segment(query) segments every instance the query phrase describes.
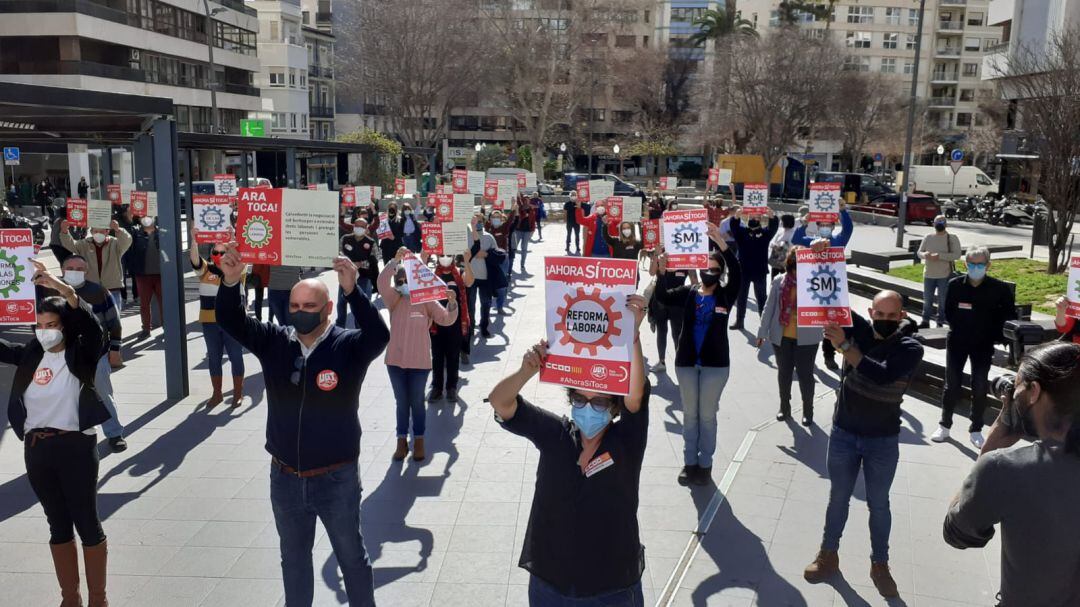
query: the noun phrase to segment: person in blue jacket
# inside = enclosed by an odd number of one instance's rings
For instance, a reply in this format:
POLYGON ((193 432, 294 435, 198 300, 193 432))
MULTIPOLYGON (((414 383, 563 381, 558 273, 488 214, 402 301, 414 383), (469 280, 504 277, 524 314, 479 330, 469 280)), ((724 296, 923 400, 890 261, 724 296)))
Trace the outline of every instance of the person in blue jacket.
MULTIPOLYGON (((808 236, 806 223, 795 229, 791 243, 795 246, 803 246, 812 248, 816 252, 820 252, 828 247, 846 247, 849 242, 853 232, 853 224, 850 215, 843 202, 841 202, 840 219, 842 228, 837 232, 835 224, 817 223, 817 236, 808 236)), ((822 343, 822 349, 825 366, 830 370, 838 371, 839 367, 835 359, 835 349, 828 339, 824 339, 822 343)))
POLYGON ((760 217, 749 217, 744 224, 739 217, 733 217, 729 225, 735 242, 742 280, 737 302, 737 312, 735 322, 730 326, 731 330, 742 330, 743 328, 750 287, 754 287, 756 305, 760 316, 765 307, 766 299, 766 282, 769 272, 768 258, 769 254, 769 245, 779 226, 779 220, 771 208, 765 216, 769 218, 767 225, 762 225, 760 217))

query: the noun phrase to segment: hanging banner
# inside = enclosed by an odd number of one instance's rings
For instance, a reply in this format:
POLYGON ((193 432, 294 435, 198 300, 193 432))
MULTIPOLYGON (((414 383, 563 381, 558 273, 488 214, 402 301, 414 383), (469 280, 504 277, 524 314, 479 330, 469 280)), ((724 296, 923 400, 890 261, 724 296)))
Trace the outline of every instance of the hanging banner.
POLYGON ((639 222, 642 218, 642 202, 640 197, 622 197, 623 202, 622 221, 633 222, 639 222))
POLYGON ((808 212, 807 221, 811 222, 831 224, 837 224, 839 220, 841 193, 841 183, 821 183, 811 183, 809 189, 808 212))
POLYGON ((768 184, 760 183, 744 184, 742 213, 746 215, 763 215, 767 214, 768 208, 768 200, 769 188, 768 184))
POLYGON ((417 179, 396 178, 395 181, 395 195, 400 196, 414 196, 417 191, 417 179))
POLYGON ((485 191, 485 184, 486 180, 484 171, 470 171, 468 173, 468 193, 476 195, 483 195, 485 191))
POLYGON ((453 192, 459 194, 464 194, 469 192, 468 181, 469 183, 469 171, 461 169, 456 169, 452 171, 452 182, 453 192))
POLYGON ((708 267, 708 259, 709 245, 707 233, 708 210, 701 209, 666 211, 662 214, 663 224, 663 242, 668 261, 667 269, 704 269, 708 267))
POLYGON ((238 194, 238 186, 236 177, 231 174, 217 174, 213 176, 214 186, 214 193, 219 196, 236 197, 238 194))
POLYGON ((234 237, 233 227, 230 221, 231 209, 229 197, 222 195, 194 195, 193 200, 193 225, 196 242, 200 244, 217 243, 225 243, 231 241, 234 237))
POLYGON ((36 322, 36 295, 35 286, 32 281, 37 268, 30 262, 36 254, 31 229, 0 229, 0 325, 16 325, 36 322))
POLYGON ((1080 256, 1075 256, 1071 258, 1068 282, 1067 298, 1068 302, 1066 313, 1068 317, 1080 319, 1080 256))
POLYGON ((338 252, 338 196, 336 192, 281 189, 253 189, 243 188, 240 192, 236 231, 237 249, 244 263, 320 267, 331 267, 338 252))
POLYGON ((431 254, 442 255, 444 250, 443 241, 443 224, 438 222, 426 222, 421 224, 422 232, 422 251, 426 254, 431 254))
POLYGON ((499 182, 496 180, 487 180, 484 185, 483 192, 483 197, 485 201, 494 202, 499 199, 499 182))
POLYGON ((118 184, 107 184, 106 187, 107 197, 112 206, 120 206, 123 202, 121 186, 118 184))
POLYGON ((378 214, 379 218, 379 222, 376 230, 376 234, 379 240, 392 239, 394 238, 391 226, 389 224, 388 215, 385 211, 378 214))
POLYGON ((645 219, 640 221, 642 235, 643 249, 653 251, 660 243, 660 219, 645 219))
POLYGON ((822 253, 816 253, 808 248, 799 248, 796 253, 797 257, 797 318, 799 327, 820 327, 833 323, 846 327, 853 326, 849 304, 846 270, 845 252, 843 247, 826 248, 822 253))
POLYGON ((583 180, 576 182, 575 188, 579 202, 585 203, 591 201, 590 182, 588 181, 583 180))
POLYGON ((626 307, 626 298, 636 291, 637 260, 582 257, 545 257, 545 273, 546 329, 549 352, 540 374, 540 381, 616 395, 629 394, 631 349, 635 334, 633 312, 626 307))
POLYGON ((87 200, 76 198, 68 198, 66 202, 66 218, 70 227, 75 227, 86 228, 88 216, 87 205, 87 200))
POLYGON ((91 229, 110 229, 113 218, 113 212, 111 202, 107 200, 99 200, 91 199, 87 201, 87 227, 91 229))
POLYGON ((356 192, 357 188, 349 186, 341 188, 341 203, 343 206, 351 208, 356 206, 356 192))
POLYGON ((404 263, 409 291, 409 297, 411 305, 417 305, 433 301, 439 301, 447 298, 447 286, 442 280, 438 278, 432 270, 418 258, 413 255, 404 259, 404 263))
POLYGON ((591 198, 595 201, 605 200, 614 196, 614 182, 603 180, 589 180, 589 191, 591 198))
POLYGON ((672 177, 660 177, 659 180, 658 189, 661 191, 665 191, 674 192, 677 187, 678 181, 677 177, 672 177))
POLYGON ((158 213, 157 198, 157 191, 136 191, 131 193, 131 202, 130 206, 133 217, 156 217, 158 213))

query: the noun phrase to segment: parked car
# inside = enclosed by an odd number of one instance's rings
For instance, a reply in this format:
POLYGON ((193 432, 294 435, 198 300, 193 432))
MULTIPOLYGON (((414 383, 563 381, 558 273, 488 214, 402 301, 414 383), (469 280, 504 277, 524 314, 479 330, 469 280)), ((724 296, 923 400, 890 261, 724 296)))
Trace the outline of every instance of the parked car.
POLYGON ((978 167, 970 166, 962 166, 954 176, 950 166, 915 165, 910 167, 910 181, 913 185, 912 191, 931 194, 937 197, 950 197, 973 196, 998 197, 998 185, 978 167))
POLYGON ((833 172, 819 172, 813 181, 820 183, 841 183, 841 195, 854 202, 873 200, 882 195, 896 193, 893 189, 872 175, 857 173, 833 172), (850 193, 855 196, 846 196, 850 193))
MULTIPOLYGON (((942 213, 941 207, 933 196, 922 194, 910 194, 908 200, 906 223, 924 223, 931 226, 935 217, 942 213)), ((862 211, 894 216, 898 214, 900 195, 894 192, 880 195, 867 203, 850 205, 851 210, 862 211)))
MULTIPOLYGON (((610 174, 592 174, 591 179, 596 180, 602 179, 606 181, 614 182, 614 193, 616 196, 639 197, 644 200, 645 196, 644 191, 640 188, 634 185, 624 181, 617 176, 610 174)), ((563 188, 564 192, 569 192, 576 189, 576 185, 579 181, 590 180, 590 175, 586 173, 565 173, 563 177, 563 188)))

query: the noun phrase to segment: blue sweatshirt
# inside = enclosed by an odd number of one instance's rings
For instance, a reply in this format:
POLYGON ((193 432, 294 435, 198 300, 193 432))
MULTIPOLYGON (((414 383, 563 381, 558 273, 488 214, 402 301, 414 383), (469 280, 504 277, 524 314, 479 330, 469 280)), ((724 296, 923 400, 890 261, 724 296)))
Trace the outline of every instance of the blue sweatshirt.
MULTIPOLYGON (((853 223, 847 209, 841 209, 840 216, 842 230, 840 234, 833 234, 830 239, 830 246, 835 247, 846 247, 852 235, 853 229, 853 223)), ((797 227, 792 237, 792 245, 809 247, 813 241, 820 237, 808 237, 806 234, 806 225, 797 227)))

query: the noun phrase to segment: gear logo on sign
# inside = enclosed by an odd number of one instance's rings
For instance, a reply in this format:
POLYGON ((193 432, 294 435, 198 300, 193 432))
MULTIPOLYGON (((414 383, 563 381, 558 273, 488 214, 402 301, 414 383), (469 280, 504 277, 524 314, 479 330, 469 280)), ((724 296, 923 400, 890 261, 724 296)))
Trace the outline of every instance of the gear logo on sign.
POLYGON ((81 222, 84 218, 84 214, 81 209, 73 208, 69 213, 71 221, 77 222, 81 222))
POLYGON ((759 205, 764 203, 765 201, 764 193, 759 190, 751 190, 748 192, 746 192, 746 201, 748 205, 759 205))
POLYGON ((433 234, 432 234, 427 237, 426 241, 427 241, 428 248, 433 250, 437 248, 439 244, 439 237, 433 234))
POLYGON ((655 244, 658 238, 656 231, 651 229, 646 231, 644 236, 645 242, 651 244, 655 244))
POLYGON ((415 263, 412 275, 414 282, 416 282, 418 288, 425 288, 438 285, 441 281, 427 266, 421 263, 415 263))
POLYGON ((229 180, 223 180, 218 182, 218 188, 220 192, 220 195, 228 196, 232 196, 236 195, 236 185, 235 181, 229 180))
POLYGON ((242 236, 249 246, 256 248, 262 248, 268 245, 272 239, 273 233, 273 229, 268 220, 262 217, 251 217, 245 223, 242 229, 242 236))
POLYGON ((227 219, 223 213, 217 207, 209 206, 200 211, 198 220, 201 227, 206 231, 220 231, 221 227, 224 226, 227 219))
POLYGON ((813 201, 815 209, 820 212, 827 212, 831 210, 833 206, 833 199, 832 195, 826 192, 819 192, 813 201))
POLYGON ((689 224, 683 224, 675 229, 673 237, 675 247, 677 251, 687 253, 693 252, 701 238, 700 231, 696 226, 689 224))
POLYGON ((17 258, 6 253, 0 249, 0 297, 8 298, 13 296, 23 281, 22 274, 25 270, 24 266, 18 264, 17 258))
POLYGON ((571 345, 575 354, 579 356, 586 352, 591 356, 596 356, 599 348, 609 349, 613 347, 612 339, 622 334, 616 323, 622 317, 622 313, 613 310, 615 299, 611 297, 603 298, 599 289, 594 289, 587 293, 583 287, 578 287, 576 293, 572 296, 568 294, 564 296, 565 305, 555 310, 562 320, 555 325, 554 329, 563 333, 559 341, 560 345, 571 345))
POLYGON ((827 266, 820 266, 811 272, 810 287, 810 295, 814 300, 822 305, 828 305, 834 303, 838 300, 840 293, 841 282, 836 272, 827 266))
POLYGON ((451 215, 451 206, 447 204, 443 203, 438 206, 437 214, 441 216, 448 217, 451 215))

